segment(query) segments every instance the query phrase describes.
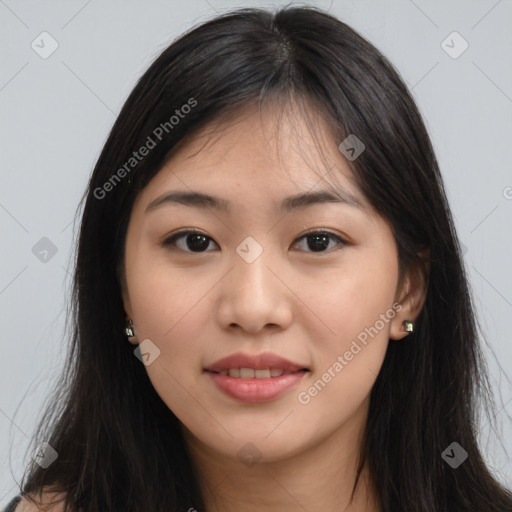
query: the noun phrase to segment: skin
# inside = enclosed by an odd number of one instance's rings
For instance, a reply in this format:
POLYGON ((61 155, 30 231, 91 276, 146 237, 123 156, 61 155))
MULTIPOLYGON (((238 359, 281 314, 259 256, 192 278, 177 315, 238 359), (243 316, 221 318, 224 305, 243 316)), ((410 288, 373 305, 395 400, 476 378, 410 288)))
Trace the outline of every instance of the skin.
POLYGON ((259 113, 250 108, 235 122, 217 125, 213 141, 206 130, 183 144, 136 199, 127 231, 123 299, 127 318, 133 320, 135 335, 130 341, 136 345, 147 338, 159 348, 161 354, 145 367, 156 392, 182 422, 185 440, 199 472, 209 512, 267 510, 380 511, 372 474, 365 468, 351 505, 349 501, 368 412, 370 393, 384 359, 389 339, 400 340, 409 334, 401 328, 402 321, 417 318, 424 300, 424 290, 408 276, 399 284, 397 247, 388 223, 377 215, 354 182, 352 171, 324 121, 313 114, 317 128, 311 134, 301 116, 290 110, 277 122, 276 108, 259 113), (257 404, 242 403, 221 393, 202 368, 238 351, 254 354, 273 352, 310 369, 298 385, 276 400, 257 404), (402 307, 354 357, 306 404, 299 403, 298 394, 307 391, 349 348, 358 335, 389 311, 397 301, 402 307), (316 204, 284 214, 276 208, 282 199, 297 193, 332 189, 348 191, 362 203, 362 209, 341 203, 316 204), (171 190, 200 191, 231 201, 230 213, 168 203, 146 213, 148 204, 171 190), (197 228, 207 237, 195 252, 187 246, 187 235, 165 248, 161 243, 183 228, 197 228), (328 230, 349 242, 347 246, 330 237, 328 248, 315 250, 315 241, 302 236, 310 231, 328 230), (253 237, 264 251, 250 264, 235 251, 247 236, 253 237), (261 457, 251 468, 245 465, 236 453, 250 441, 261 457))

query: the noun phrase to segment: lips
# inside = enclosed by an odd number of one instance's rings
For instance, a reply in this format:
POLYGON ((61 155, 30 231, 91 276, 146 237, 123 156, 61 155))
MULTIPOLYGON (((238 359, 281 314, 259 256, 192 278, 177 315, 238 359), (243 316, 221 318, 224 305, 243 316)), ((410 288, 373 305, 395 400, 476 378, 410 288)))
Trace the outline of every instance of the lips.
POLYGON ((220 391, 229 397, 238 401, 252 404, 266 402, 276 399, 284 395, 296 387, 310 370, 303 365, 292 362, 275 354, 267 353, 252 355, 241 353, 237 353, 220 360, 205 368, 205 373, 220 391))
POLYGON ((275 372, 280 371, 283 373, 292 373, 301 370, 310 371, 303 365, 294 363, 273 353, 265 353, 254 355, 240 353, 236 353, 217 361, 204 369, 207 371, 217 373, 229 372, 231 370, 241 369, 264 370, 270 370, 275 372))

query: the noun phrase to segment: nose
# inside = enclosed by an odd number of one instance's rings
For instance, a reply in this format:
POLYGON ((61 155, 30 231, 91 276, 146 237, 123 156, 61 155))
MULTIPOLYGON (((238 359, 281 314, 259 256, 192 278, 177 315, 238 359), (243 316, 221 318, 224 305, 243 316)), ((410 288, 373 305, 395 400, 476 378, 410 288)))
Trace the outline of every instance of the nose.
POLYGON ((256 334, 263 330, 271 331, 285 329, 291 324, 293 316, 292 307, 293 292, 275 261, 271 261, 268 255, 268 251, 264 250, 254 261, 249 262, 235 253, 231 270, 221 282, 221 303, 218 310, 219 320, 224 328, 229 329, 239 328, 251 334, 256 334))

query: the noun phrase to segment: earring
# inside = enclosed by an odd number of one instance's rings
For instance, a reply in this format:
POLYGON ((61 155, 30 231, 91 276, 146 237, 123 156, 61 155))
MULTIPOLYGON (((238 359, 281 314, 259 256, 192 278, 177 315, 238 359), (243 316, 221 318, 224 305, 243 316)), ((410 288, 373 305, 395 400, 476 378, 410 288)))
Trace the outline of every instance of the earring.
POLYGON ((411 333, 414 331, 414 322, 409 320, 406 320, 402 322, 402 326, 404 331, 411 333))
POLYGON ((133 337, 134 337, 134 327, 131 319, 126 323, 125 328, 125 334, 128 338, 133 337))

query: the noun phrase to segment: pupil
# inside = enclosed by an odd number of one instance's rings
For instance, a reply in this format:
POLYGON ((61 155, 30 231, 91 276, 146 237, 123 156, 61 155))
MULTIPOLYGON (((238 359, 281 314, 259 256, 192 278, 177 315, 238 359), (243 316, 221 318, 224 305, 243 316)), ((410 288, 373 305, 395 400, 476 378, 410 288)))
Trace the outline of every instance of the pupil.
POLYGON ((323 239, 323 241, 320 245, 316 245, 312 247, 310 246, 311 249, 317 248, 321 249, 325 249, 328 245, 328 236, 326 235, 312 235, 308 237, 311 241, 311 239, 318 241, 317 242, 321 239, 323 239))
POLYGON ((203 245, 206 238, 204 235, 198 234, 194 234, 196 235, 189 235, 189 237, 187 237, 187 245, 189 249, 194 250, 198 249, 199 250, 203 250, 207 248, 208 244, 208 241, 204 247, 201 247, 201 241, 198 242, 200 243, 196 243, 198 239, 202 239, 203 245), (193 242, 189 242, 192 238, 193 242))

